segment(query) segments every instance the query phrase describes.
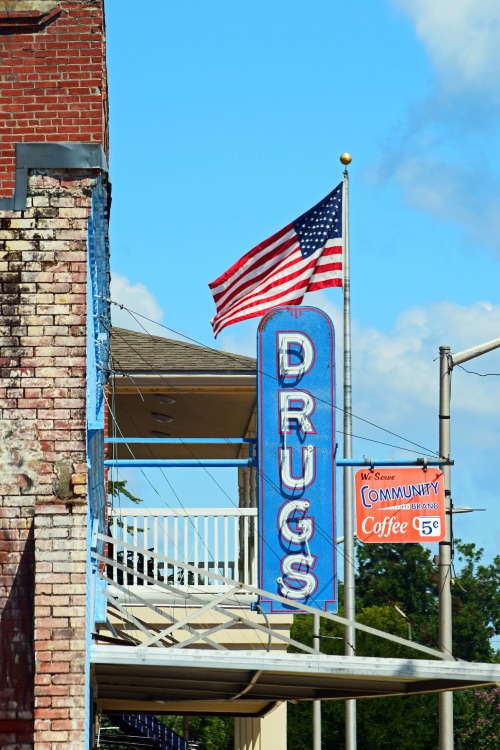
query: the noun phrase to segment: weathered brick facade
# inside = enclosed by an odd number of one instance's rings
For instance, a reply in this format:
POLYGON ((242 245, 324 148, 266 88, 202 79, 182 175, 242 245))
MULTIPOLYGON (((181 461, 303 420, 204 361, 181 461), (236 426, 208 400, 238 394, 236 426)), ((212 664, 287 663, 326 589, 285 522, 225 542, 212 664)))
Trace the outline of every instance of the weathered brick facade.
POLYGON ((85 689, 84 659, 85 655, 86 461, 85 379, 86 345, 86 260, 87 222, 93 178, 62 173, 30 177, 28 206, 22 217, 2 211, 0 241, 2 281, 2 348, 0 474, 1 495, 0 524, 3 611, 0 623, 1 658, 0 709, 0 746, 6 750, 35 746, 36 750, 82 747, 85 689), (19 746, 12 730, 18 729, 24 734, 24 744, 19 746))
MULTIPOLYGON (((27 169, 28 191, 26 210, 0 210, 0 747, 5 750, 82 750, 85 746, 85 710, 88 681, 85 674, 87 517, 86 384, 88 230, 93 191, 101 173, 96 169, 37 168, 27 169)), ((0 37, 2 64, 0 87, 0 197, 12 196, 15 178, 15 147, 20 143, 66 142, 107 145, 107 120, 103 0, 58 3, 51 0, 12 0, 0 3, 0 37)))

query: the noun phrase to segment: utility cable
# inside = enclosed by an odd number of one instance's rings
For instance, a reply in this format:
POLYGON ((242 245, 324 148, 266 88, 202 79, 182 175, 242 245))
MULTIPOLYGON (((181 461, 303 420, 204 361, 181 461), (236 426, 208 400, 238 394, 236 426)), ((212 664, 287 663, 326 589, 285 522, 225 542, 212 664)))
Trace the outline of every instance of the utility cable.
MULTIPOLYGON (((106 301, 129 313, 134 320, 140 325, 147 334, 154 338, 154 335, 147 331, 136 318, 140 317, 178 336, 180 336, 197 345, 233 360, 237 362, 241 362, 236 355, 221 351, 202 343, 186 334, 180 332, 135 311, 132 311, 124 305, 103 297, 106 301)), ((351 416, 374 427, 394 436, 424 450, 430 454, 439 455, 437 452, 383 427, 351 412, 351 416)), ((327 401, 323 401, 342 413, 345 410, 340 407, 327 401)), ((265 377, 269 377, 277 381, 276 377, 267 373, 262 373, 265 377)), ((176 343, 172 339, 170 343, 176 343)), ((361 438, 367 440, 369 438, 361 438)))
MULTIPOLYGON (((386 430, 378 425, 355 415, 352 415, 355 417, 361 420, 366 422, 371 425, 377 428, 385 431, 398 437, 399 437, 407 442, 413 443, 413 444, 425 449, 425 450, 429 450, 422 446, 407 439, 401 436, 396 433, 393 433, 387 430, 386 430)), ((353 437, 360 439, 385 445, 387 445, 391 447, 403 450, 411 450, 411 449, 400 447, 402 446, 397 446, 382 442, 383 441, 377 441, 369 438, 365 438, 360 436, 353 435, 353 437)), ((232 502, 233 502, 218 483, 215 479, 206 468, 207 467, 202 467, 204 468, 206 472, 211 478, 219 487, 230 500, 232 502)), ((140 322, 136 320, 134 314, 129 311, 128 311, 136 321, 151 338, 156 338, 145 329, 144 328, 140 322)), ((325 533, 322 529, 318 529, 318 530, 325 539, 330 542, 332 541, 331 537, 325 534, 325 533)), ((171 329, 166 326, 162 326, 162 327, 179 335, 183 335, 184 334, 180 334, 172 329, 171 329)), ((195 343, 200 345, 203 346, 203 345, 187 336, 183 336, 188 339, 189 339, 195 343)), ((155 322, 150 319, 137 313, 140 317, 142 317, 151 322, 155 322)), ((234 360, 239 361, 235 356, 229 355, 230 358, 234 360)), ((219 355, 222 353, 217 350, 213 349, 213 351, 217 352, 219 355)), ((344 558, 345 558, 345 553, 344 555, 343 550, 340 550, 344 558)), ((144 358, 140 355, 144 362, 145 361, 147 365, 148 364, 144 358)), ((264 477, 265 481, 271 482, 269 481, 272 481, 264 477)), ((260 534, 257 528, 257 534, 260 538, 260 534)), ((139 393, 141 393, 139 388, 136 386, 139 393)), ((119 306, 124 310, 124 306, 119 306)), ((342 411, 339 407, 335 407, 337 408, 341 411, 342 411)), ((210 347, 206 347, 204 348, 210 349, 210 347)), ((416 451, 411 451, 416 453, 418 452, 416 451)), ((116 303, 112 302, 114 303, 112 304, 118 304, 116 303)), ((134 382, 132 379, 131 377, 132 382, 134 382)), ((133 347, 131 347, 132 349, 133 351, 133 347)), ((161 376, 159 373, 157 374, 161 376)), ((228 356, 227 353, 226 356, 228 356)), ((234 502, 233 505, 235 505, 234 502)))
MULTIPOLYGON (((145 363, 148 367, 149 371, 156 373, 160 377, 168 383, 167 379, 161 376, 155 369, 140 353, 136 351, 134 347, 130 346, 128 341, 123 342, 130 347, 145 363)), ((317 531, 328 543, 332 544, 333 541, 330 535, 318 526, 316 527, 317 531)), ((372 440, 375 442, 397 448, 417 453, 417 452, 407 448, 392 445, 379 441, 372 440)), ((203 467, 205 471, 215 484, 219 486, 216 480, 206 467, 203 467)), ((262 478, 273 486, 276 491, 280 489, 268 478, 262 475, 262 478)), ((344 552, 343 547, 339 552, 346 562, 348 562, 345 552, 344 552)), ((223 489, 221 488, 223 492, 235 508, 236 505, 223 489)), ((134 384, 144 401, 144 399, 139 387, 134 382, 134 384)), ((267 542, 261 538, 261 542, 269 546, 267 542)), ((205 416, 200 412, 200 416, 206 420, 205 416)), ((276 556, 276 552, 272 550, 274 555, 276 556)), ((145 331, 148 335, 152 336, 152 335, 145 331)), ((353 560, 350 560, 351 564, 353 564, 353 560)), ((359 437, 358 435, 353 437, 359 437)), ((370 440, 368 437, 366 440, 370 440)))
POLYGON ((472 374, 481 377, 500 377, 500 373, 481 373, 467 369, 461 365, 456 365, 454 366, 458 367, 468 374, 472 374))
MULTIPOLYGON (((217 562, 214 558, 205 540, 193 520, 189 515, 189 511, 183 503, 166 476, 165 472, 161 471, 162 474, 169 485, 176 499, 193 529, 201 544, 202 549, 204 549, 216 567, 217 562)), ((169 504, 144 471, 141 471, 141 473, 153 491, 166 506, 171 507, 169 504)), ((119 432, 121 432, 114 413, 110 412, 113 422, 116 426, 119 432)), ((163 529, 164 536, 173 544, 175 543, 171 536, 163 529)), ((135 458, 134 454, 129 444, 125 443, 126 446, 131 456, 135 458)), ((230 497, 225 493, 228 498, 234 507, 238 510, 238 507, 230 497)), ((197 593, 207 593, 205 589, 199 589, 197 593)), ((153 515, 148 508, 143 509, 148 512, 151 517, 153 515)), ((228 634, 234 641, 232 632, 228 634)), ((216 480, 209 474, 214 481, 216 480)), ((237 599, 234 603, 238 604, 237 599)), ((257 637, 261 638, 260 633, 257 637)), ((126 510, 122 511, 126 514, 126 510)), ((170 509, 175 510, 175 508, 170 509)))
MULTIPOLYGON (((143 355, 139 352, 127 341, 123 340, 123 343, 127 346, 147 365, 150 372, 154 374, 167 385, 169 389, 181 396, 186 394, 181 393, 177 387, 163 374, 154 368, 143 355)), ((355 434, 350 433, 353 438, 395 449, 421 455, 421 451, 397 445, 355 434)), ((427 452, 437 456, 439 452, 433 451, 403 437, 377 426, 376 424, 362 418, 356 417, 370 425, 389 433, 421 448, 427 452)), ((123 370, 110 368, 109 374, 119 374, 130 379, 132 383, 140 393, 139 388, 131 376, 123 370)), ((206 418, 202 411, 191 405, 190 406, 191 410, 203 417, 206 422, 217 432, 218 428, 211 424, 206 418)), ((317 400, 341 411, 342 409, 318 397, 317 400)), ((336 433, 342 435, 347 434, 343 431, 336 428, 336 433)), ((222 403, 227 404, 223 399, 219 399, 222 403)), ((223 440, 226 436, 219 435, 223 440)), ((141 393, 141 397, 144 402, 144 398, 141 393)))

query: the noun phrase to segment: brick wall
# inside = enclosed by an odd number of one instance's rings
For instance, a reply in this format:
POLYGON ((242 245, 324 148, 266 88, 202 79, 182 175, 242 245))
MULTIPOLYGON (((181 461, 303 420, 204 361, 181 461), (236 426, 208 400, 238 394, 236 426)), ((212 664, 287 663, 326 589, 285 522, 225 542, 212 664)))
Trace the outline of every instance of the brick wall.
POLYGON ((0 379, 0 745, 3 750, 79 750, 84 747, 85 677, 86 436, 85 389, 87 217, 95 178, 90 173, 73 171, 30 175, 27 210, 21 213, 0 211, 0 332, 2 336, 0 379))
MULTIPOLYGON (((86 298, 88 219, 97 171, 29 170, 27 210, 0 212, 0 746, 1 750, 83 750, 85 745, 86 527, 87 518, 86 455, 86 298)), ((107 92, 105 54, 104 0, 0 0, 0 198, 10 198, 14 189, 16 143, 72 142, 102 145, 107 152, 107 92)))
POLYGON ((107 153, 108 138, 107 121, 107 92, 105 58, 104 11, 103 0, 78 0, 58 2, 53 0, 0 0, 0 39, 2 68, 0 72, 0 162, 2 169, 0 175, 0 197, 9 197, 14 190, 15 142, 76 141, 102 144, 107 153))

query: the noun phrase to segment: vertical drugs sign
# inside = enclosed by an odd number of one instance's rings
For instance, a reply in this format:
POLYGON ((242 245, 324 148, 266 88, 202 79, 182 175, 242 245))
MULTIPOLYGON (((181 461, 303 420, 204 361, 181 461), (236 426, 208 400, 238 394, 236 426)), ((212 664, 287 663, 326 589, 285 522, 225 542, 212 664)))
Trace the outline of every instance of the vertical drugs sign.
POLYGON ((334 333, 333 324, 324 312, 316 308, 290 306, 274 308, 263 317, 258 332, 258 465, 260 551, 259 556, 259 588, 289 599, 289 605, 261 596, 260 605, 266 612, 300 611, 303 604, 336 613, 338 607, 337 598, 335 531, 334 333))

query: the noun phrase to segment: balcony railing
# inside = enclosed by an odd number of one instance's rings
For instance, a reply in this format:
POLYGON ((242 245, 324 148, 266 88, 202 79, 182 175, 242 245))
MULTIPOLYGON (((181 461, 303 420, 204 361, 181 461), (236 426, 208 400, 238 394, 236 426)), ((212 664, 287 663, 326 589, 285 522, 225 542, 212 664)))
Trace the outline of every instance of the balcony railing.
POLYGON ((156 581, 182 592, 211 595, 221 593, 229 584, 225 585, 203 574, 205 570, 217 573, 237 583, 257 586, 256 532, 257 508, 203 508, 169 509, 137 507, 111 511, 109 517, 109 534, 115 542, 108 545, 108 557, 127 569, 123 570, 108 566, 108 577, 121 588, 141 587, 140 596, 148 598, 154 594, 156 599, 165 597, 165 587, 154 586, 156 581), (199 570, 186 572, 175 561, 195 566, 199 570), (123 542, 133 545, 133 549, 123 547, 123 542), (158 559, 158 555, 168 557, 170 561, 158 559), (147 551, 157 553, 149 558, 147 551))

